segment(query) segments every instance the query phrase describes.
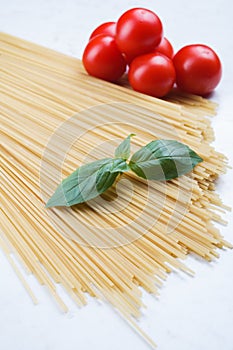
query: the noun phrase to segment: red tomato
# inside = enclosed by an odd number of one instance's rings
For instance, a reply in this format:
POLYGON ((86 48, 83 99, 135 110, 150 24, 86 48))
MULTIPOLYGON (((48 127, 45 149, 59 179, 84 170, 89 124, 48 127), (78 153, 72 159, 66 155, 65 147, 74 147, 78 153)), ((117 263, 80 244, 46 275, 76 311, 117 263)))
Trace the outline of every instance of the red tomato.
POLYGON ((157 53, 152 53, 144 55, 138 57, 133 60, 130 66, 128 75, 130 83, 134 90, 156 97, 163 97, 170 91, 174 84, 175 80, 175 71, 173 63, 169 58, 161 54, 157 53))
POLYGON ((134 8, 127 11, 121 16, 117 22, 116 31, 116 41, 119 48, 121 52, 125 53, 127 57, 131 59, 136 56, 151 52, 160 42, 162 38, 163 32, 162 24, 158 16, 153 12, 149 10, 142 8, 134 8))
POLYGON ((100 34, 89 41, 84 51, 82 60, 84 66, 86 70, 89 74, 98 78, 103 79, 109 81, 116 81, 122 76, 126 69, 126 63, 123 56, 119 50, 114 40, 111 36, 107 36, 103 34, 100 34))
POLYGON ((110 36, 115 37, 116 29, 116 22, 106 22, 97 27, 91 34, 89 40, 98 35, 101 34, 109 35, 110 36))
POLYGON ((173 47, 170 42, 167 38, 163 37, 159 45, 155 48, 154 52, 157 52, 162 54, 166 56, 171 59, 173 58, 174 52, 173 47))
POLYGON ((205 95, 211 92, 218 84, 221 78, 222 73, 221 64, 219 58, 215 52, 209 47, 204 45, 197 44, 193 45, 189 45, 184 47, 177 52, 173 60, 176 71, 176 82, 178 87, 186 92, 201 95, 205 95))

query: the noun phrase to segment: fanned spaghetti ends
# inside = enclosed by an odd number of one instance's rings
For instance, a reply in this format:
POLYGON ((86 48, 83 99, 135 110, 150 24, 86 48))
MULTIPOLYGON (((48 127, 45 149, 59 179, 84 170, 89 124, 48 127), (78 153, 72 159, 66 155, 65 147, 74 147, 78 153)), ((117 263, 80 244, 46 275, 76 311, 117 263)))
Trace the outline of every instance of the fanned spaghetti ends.
POLYGON ((209 261, 218 256, 217 248, 230 247, 213 224, 214 221, 223 222, 219 214, 226 209, 214 190, 214 180, 226 170, 226 158, 212 147, 213 133, 207 116, 215 113, 216 104, 199 97, 174 93, 165 100, 161 100, 137 93, 125 87, 123 80, 120 86, 105 82, 86 75, 79 60, 61 54, 2 33, 0 37, 1 84, 1 125, 2 185, 0 189, 2 198, 1 227, 0 245, 35 302, 37 300, 11 258, 11 251, 17 256, 29 272, 33 273, 42 285, 46 285, 62 309, 66 311, 66 306, 56 291, 56 283, 60 283, 79 306, 86 304, 86 292, 94 297, 101 298, 111 303, 150 344, 155 345, 139 328, 135 320, 139 317, 142 304, 140 286, 151 293, 157 293, 157 289, 170 271, 176 268, 192 274, 182 261, 190 251, 209 261), (131 173, 122 176, 116 185, 99 198, 72 208, 58 208, 46 209, 44 205, 62 179, 82 164, 104 157, 111 157, 117 144, 130 133, 137 134, 132 140, 132 149, 136 150, 153 139, 160 138, 180 140, 191 147, 204 159, 191 174, 168 182, 150 182, 137 178, 131 173))

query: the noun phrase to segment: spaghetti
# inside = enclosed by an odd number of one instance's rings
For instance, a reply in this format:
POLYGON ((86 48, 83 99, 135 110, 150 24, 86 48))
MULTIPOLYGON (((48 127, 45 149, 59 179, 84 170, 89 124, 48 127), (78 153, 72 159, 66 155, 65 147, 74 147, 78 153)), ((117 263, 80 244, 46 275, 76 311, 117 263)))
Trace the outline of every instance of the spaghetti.
MULTIPOLYGON (((216 248, 231 247, 223 238, 214 226, 213 221, 223 222, 218 212, 227 209, 214 191, 214 180, 226 170, 226 158, 209 145, 214 136, 207 115, 214 115, 217 105, 200 97, 173 93, 164 100, 157 99, 126 89, 124 80, 117 86, 86 75, 79 60, 61 54, 2 33, 0 39, 2 74, 0 84, 1 93, 2 165, 2 177, 4 185, 0 190, 2 198, 1 229, 0 246, 9 258, 11 249, 18 257, 27 270, 34 274, 40 283, 47 286, 53 296, 63 310, 68 309, 57 293, 55 283, 60 283, 80 307, 86 303, 85 293, 108 301, 137 329, 134 318, 139 318, 142 304, 139 286, 151 293, 156 293, 167 273, 176 268, 189 273, 193 272, 180 261, 191 251, 209 261, 218 256, 216 248), (193 174, 165 183, 154 182, 149 184, 143 179, 135 178, 133 174, 123 175, 116 188, 111 188, 102 197, 80 207, 45 210, 44 204, 54 191, 61 177, 65 177, 86 161, 112 156, 114 147, 131 132, 138 134, 132 141, 134 150, 155 138, 178 139, 187 144, 205 160, 194 168, 193 174)), ((35 302, 36 298, 30 289, 26 287, 35 302)), ((151 340, 141 331, 143 336, 153 345, 151 340)))

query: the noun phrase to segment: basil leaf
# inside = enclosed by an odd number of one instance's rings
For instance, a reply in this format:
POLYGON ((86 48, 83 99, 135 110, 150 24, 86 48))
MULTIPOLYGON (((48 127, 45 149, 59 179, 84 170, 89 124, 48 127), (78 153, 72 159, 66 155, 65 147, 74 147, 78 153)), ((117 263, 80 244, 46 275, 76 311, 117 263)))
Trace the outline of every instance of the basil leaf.
POLYGON ((129 170, 129 165, 122 159, 106 158, 82 166, 77 169, 73 173, 63 180, 47 203, 45 207, 62 206, 71 206, 76 204, 85 202, 96 197, 100 194, 104 192, 110 187, 111 187, 119 173, 121 173, 129 170))
POLYGON ((115 158, 121 158, 125 160, 127 160, 129 158, 130 154, 130 141, 131 137, 135 136, 135 134, 130 134, 126 139, 122 141, 122 143, 116 148, 115 153, 115 158))
POLYGON ((130 161, 129 165, 132 171, 136 173, 140 177, 150 180, 170 180, 178 177, 189 172, 193 169, 196 164, 200 163, 203 159, 197 155, 194 151, 184 144, 174 140, 157 140, 151 142, 142 148, 133 155, 130 161))

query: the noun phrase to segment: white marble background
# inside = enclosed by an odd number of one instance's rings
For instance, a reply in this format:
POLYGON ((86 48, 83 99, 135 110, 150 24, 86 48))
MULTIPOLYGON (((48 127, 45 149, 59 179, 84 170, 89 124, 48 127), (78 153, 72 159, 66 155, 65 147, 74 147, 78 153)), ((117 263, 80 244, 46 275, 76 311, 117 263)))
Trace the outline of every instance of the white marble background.
MULTIPOLYGON (((220 103, 219 114, 212 120, 216 135, 215 146, 229 156, 232 165, 233 133, 233 104, 232 100, 233 64, 233 29, 232 22, 233 4, 231 0, 197 0, 190 2, 186 0, 141 1, 127 0, 123 1, 77 0, 0 0, 0 30, 7 32, 76 57, 81 57, 84 46, 92 29, 103 21, 116 20, 123 10, 136 6, 147 7, 159 14, 164 23, 166 37, 170 38, 176 49, 188 43, 205 43, 216 49, 222 60, 224 67, 223 81, 212 98, 220 103)), ((65 300, 71 309, 66 316, 60 313, 45 289, 41 288, 31 275, 29 281, 40 301, 39 306, 33 306, 29 298, 2 253, 0 253, 0 349, 5 350, 71 350, 75 349, 86 350, 96 349, 111 350, 127 349, 142 350, 148 349, 148 345, 107 305, 100 305, 97 301, 90 299, 87 307, 79 309, 64 295, 65 300)), ((233 322, 233 281, 232 277, 233 251, 222 251, 220 260, 208 264, 192 257, 187 258, 188 265, 198 273, 194 279, 182 274, 171 274, 161 291, 159 300, 145 293, 143 299, 148 308, 144 311, 139 325, 159 344, 158 350, 233 350, 232 328, 233 322)), ((232 205, 232 170, 218 182, 218 189, 227 204, 232 205)), ((222 232, 227 239, 233 242, 232 227, 232 218, 229 213, 226 217, 230 222, 227 228, 222 228, 222 232)))

